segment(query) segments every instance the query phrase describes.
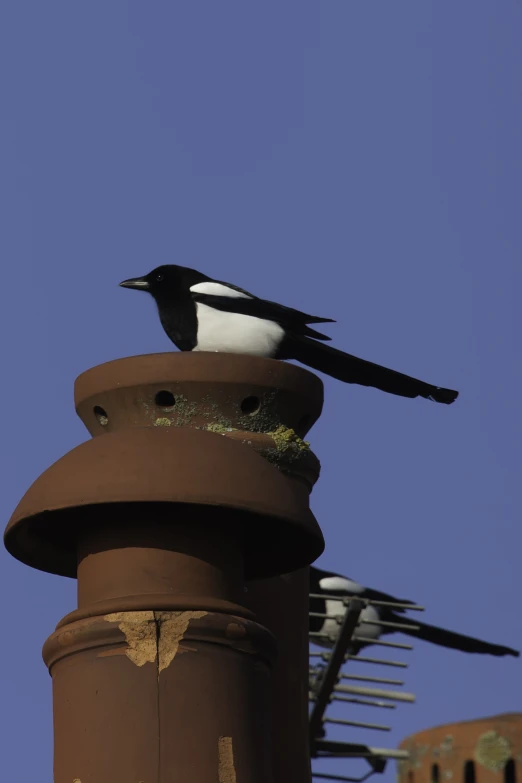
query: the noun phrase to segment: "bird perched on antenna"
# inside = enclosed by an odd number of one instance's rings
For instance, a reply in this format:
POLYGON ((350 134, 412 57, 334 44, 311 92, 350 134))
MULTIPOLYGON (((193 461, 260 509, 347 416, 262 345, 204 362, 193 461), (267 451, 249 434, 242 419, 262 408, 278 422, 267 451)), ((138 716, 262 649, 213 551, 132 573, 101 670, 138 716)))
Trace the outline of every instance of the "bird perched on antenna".
MULTIPOLYGON (((520 653, 511 648, 494 644, 404 617, 405 609, 368 604, 361 613, 360 620, 366 621, 357 627, 353 636, 352 654, 356 654, 383 635, 400 632, 440 646, 470 653, 486 654, 499 657, 508 655, 519 657, 520 653), (410 628, 395 629, 379 625, 379 621, 397 623, 410 628)), ((365 587, 346 577, 310 566, 310 612, 329 617, 316 617, 311 614, 309 620, 309 630, 311 634, 318 633, 323 636, 310 635, 310 641, 316 645, 328 648, 333 648, 341 627, 335 618, 344 615, 348 608, 343 604, 343 599, 354 597, 373 601, 415 605, 410 601, 398 599, 388 594, 365 587)))
POLYGON ((332 323, 333 319, 313 316, 258 297, 234 285, 215 280, 193 269, 175 265, 162 265, 143 277, 124 280, 120 286, 149 292, 156 301, 162 326, 170 339, 180 351, 197 351, 237 353, 284 360, 294 360, 344 382, 373 387, 389 393, 409 398, 422 397, 436 402, 448 404, 453 403, 458 395, 457 391, 435 386, 348 354, 323 343, 331 338, 311 328, 309 324, 332 323))

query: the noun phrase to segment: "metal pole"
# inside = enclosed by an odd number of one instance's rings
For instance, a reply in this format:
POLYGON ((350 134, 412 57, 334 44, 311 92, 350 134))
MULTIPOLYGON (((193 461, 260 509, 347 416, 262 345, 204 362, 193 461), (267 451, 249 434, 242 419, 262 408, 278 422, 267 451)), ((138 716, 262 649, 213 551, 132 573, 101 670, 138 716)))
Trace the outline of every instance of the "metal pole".
POLYGON ((313 755, 315 751, 315 743, 320 734, 322 727, 324 713, 329 702, 339 675, 350 640, 358 623, 359 617, 364 605, 362 601, 354 599, 350 603, 345 615, 339 634, 338 640, 326 667, 319 690, 315 696, 309 722, 310 742, 313 755))

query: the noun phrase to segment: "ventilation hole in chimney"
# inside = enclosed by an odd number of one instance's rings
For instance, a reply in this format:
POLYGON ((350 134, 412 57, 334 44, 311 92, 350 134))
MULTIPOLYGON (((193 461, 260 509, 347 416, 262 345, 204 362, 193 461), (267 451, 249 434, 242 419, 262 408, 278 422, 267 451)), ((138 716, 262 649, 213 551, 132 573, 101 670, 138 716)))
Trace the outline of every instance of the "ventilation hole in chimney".
POLYGON ((439 783, 440 779, 440 774, 439 765, 436 763, 434 763, 431 768, 431 782, 434 783, 439 783))
POLYGON ((261 405, 259 397, 254 396, 249 396, 242 400, 240 407, 242 412, 248 415, 252 415, 256 414, 259 410, 261 405))
POLYGON ((108 425, 109 421, 106 411, 100 406, 96 406, 92 409, 99 423, 102 427, 106 427, 108 425))
POLYGON ((511 757, 508 761, 504 769, 504 783, 516 783, 516 769, 514 760, 511 757))
POLYGON ((162 408, 171 408, 175 406, 175 398, 173 394, 169 391, 165 390, 161 390, 155 394, 155 401, 156 405, 162 408))
POLYGON ((475 766, 474 762, 469 760, 465 763, 464 768, 464 783, 475 783, 475 766))

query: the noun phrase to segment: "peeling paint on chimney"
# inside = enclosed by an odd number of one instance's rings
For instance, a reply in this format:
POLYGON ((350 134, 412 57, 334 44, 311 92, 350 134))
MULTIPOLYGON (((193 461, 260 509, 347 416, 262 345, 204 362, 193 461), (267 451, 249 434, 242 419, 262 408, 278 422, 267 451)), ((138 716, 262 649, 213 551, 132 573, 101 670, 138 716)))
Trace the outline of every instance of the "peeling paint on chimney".
POLYGON ((116 623, 124 635, 128 645, 126 652, 127 657, 135 664, 141 667, 147 662, 154 663, 157 655, 157 629, 153 611, 132 611, 130 612, 118 612, 105 615, 104 619, 112 623, 116 623))
POLYGON ((158 643, 158 669, 159 673, 169 666, 178 651, 179 644, 187 630, 189 624, 192 619, 200 619, 209 613, 205 611, 193 611, 171 612, 154 612, 156 620, 159 624, 158 643))
POLYGON ((177 612, 165 611, 135 611, 131 612, 118 612, 105 615, 104 619, 109 622, 116 623, 124 635, 128 646, 125 653, 130 660, 138 666, 158 661, 158 674, 169 666, 178 651, 179 644, 187 630, 190 620, 203 618, 209 612, 203 611, 181 611, 177 612))
POLYGON ((237 783, 234 761, 232 737, 221 736, 218 740, 218 777, 219 783, 237 783))

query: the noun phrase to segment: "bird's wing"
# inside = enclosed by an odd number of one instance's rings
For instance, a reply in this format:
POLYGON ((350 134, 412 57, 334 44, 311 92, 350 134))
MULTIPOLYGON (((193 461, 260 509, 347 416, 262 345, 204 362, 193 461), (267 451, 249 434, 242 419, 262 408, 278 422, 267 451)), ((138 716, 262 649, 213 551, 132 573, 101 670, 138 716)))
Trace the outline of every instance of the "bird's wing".
POLYGON ((512 648, 487 642, 476 638, 424 623, 415 619, 405 618, 399 618, 402 625, 412 625, 411 629, 402 628, 401 632, 434 644, 468 653, 487 654, 500 657, 508 655, 516 657, 520 655, 519 651, 512 648))
MULTIPOLYGON (((231 289, 252 299, 256 299, 255 295, 243 289, 238 286, 226 282, 215 280, 210 280, 212 281, 207 281, 204 285, 208 286, 208 283, 212 283, 216 284, 221 287, 231 289)), ((202 288, 202 286, 197 286, 197 288, 202 288)))
POLYGON ((191 291, 191 295, 194 301, 222 311, 251 316, 276 322, 286 330, 318 339, 327 340, 332 338, 308 328, 307 324, 334 322, 333 319, 329 319, 313 316, 285 306, 267 300, 256 298, 238 289, 234 288, 245 296, 232 296, 208 294, 200 291, 191 291))
MULTIPOLYGON (((311 588, 317 583, 317 589, 322 591, 324 594, 337 595, 343 598, 348 597, 357 597, 370 600, 415 605, 411 600, 399 599, 389 594, 365 586, 346 576, 330 572, 324 571, 312 565, 310 568, 311 588)), ((396 609, 396 611, 406 611, 403 609, 396 609)))
POLYGON ((209 283, 207 282, 202 285, 196 286, 195 290, 201 293, 207 293, 217 295, 224 295, 227 299, 226 288, 230 289, 251 299, 263 304, 269 308, 282 313, 292 314, 306 320, 303 323, 335 323, 335 319, 330 319, 308 315, 295 309, 290 308, 271 301, 262 299, 239 287, 229 283, 225 283, 221 281, 214 280, 209 282, 214 283, 223 288, 223 291, 204 290, 204 286, 208 288, 209 283))
MULTIPOLYGON (((406 604, 410 604, 414 605, 413 601, 403 599, 399 599, 389 594, 370 588, 365 588, 364 592, 361 595, 362 598, 366 598, 370 600, 406 604)), ((400 613, 407 611, 402 608, 397 608, 393 610, 400 613)))

